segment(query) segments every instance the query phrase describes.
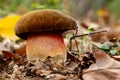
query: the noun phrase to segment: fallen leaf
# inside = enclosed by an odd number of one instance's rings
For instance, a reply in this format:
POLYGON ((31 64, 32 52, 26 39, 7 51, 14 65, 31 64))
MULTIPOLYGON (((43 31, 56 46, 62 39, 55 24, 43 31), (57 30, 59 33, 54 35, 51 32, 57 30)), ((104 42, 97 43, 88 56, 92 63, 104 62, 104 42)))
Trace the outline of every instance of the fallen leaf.
POLYGON ((14 27, 16 23, 18 20, 19 18, 20 20, 20 16, 18 15, 10 15, 5 17, 1 19, 0 20, 0 35, 5 38, 10 38, 8 39, 15 40, 19 38, 17 36, 16 38, 14 31, 14 27))
POLYGON ((67 54, 67 61, 75 62, 79 63, 77 62, 80 62, 79 58, 77 56, 73 55, 73 53, 68 51, 67 54))
POLYGON ((120 69, 101 69, 99 70, 95 70, 88 72, 83 75, 83 79, 86 80, 120 80, 120 75, 119 77, 120 73, 120 69))
POLYGON ((111 56, 112 58, 118 61, 120 61, 120 56, 111 56))
POLYGON ((5 59, 16 58, 16 55, 8 51, 6 51, 2 50, 2 52, 4 56, 5 59))
POLYGON ((15 50, 16 54, 20 55, 21 56, 25 56, 26 52, 26 45, 24 45, 19 48, 15 50))
POLYGON ((108 8, 103 8, 97 11, 97 15, 100 17, 109 17, 110 16, 110 12, 109 12, 108 8))
POLYGON ((107 55, 104 51, 97 49, 94 50, 94 55, 96 59, 96 63, 91 65, 83 74, 83 79, 86 80, 120 80, 120 75, 119 77, 120 73, 120 62, 115 60, 116 59, 111 58, 108 54, 107 55))
POLYGON ((94 50, 94 54, 96 61, 96 63, 91 65, 89 69, 87 70, 93 70, 102 69, 115 68, 120 68, 120 62, 115 60, 115 59, 112 58, 102 50, 96 49, 94 50))

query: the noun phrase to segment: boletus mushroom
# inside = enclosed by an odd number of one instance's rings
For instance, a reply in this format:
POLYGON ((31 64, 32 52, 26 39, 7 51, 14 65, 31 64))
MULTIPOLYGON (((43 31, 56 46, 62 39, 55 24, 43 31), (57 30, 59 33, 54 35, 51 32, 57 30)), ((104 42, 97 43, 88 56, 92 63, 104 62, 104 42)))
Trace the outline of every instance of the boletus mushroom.
POLYGON ((77 27, 77 25, 74 19, 71 17, 59 11, 51 9, 46 9, 44 10, 37 10, 29 12, 22 16, 18 22, 16 23, 15 30, 15 34, 19 37, 23 39, 27 40, 26 50, 27 58, 31 60, 34 59, 39 58, 41 60, 45 60, 48 56, 53 57, 57 56, 63 58, 64 58, 66 54, 66 47, 64 43, 63 36, 62 38, 62 33, 68 30, 75 30, 77 27))

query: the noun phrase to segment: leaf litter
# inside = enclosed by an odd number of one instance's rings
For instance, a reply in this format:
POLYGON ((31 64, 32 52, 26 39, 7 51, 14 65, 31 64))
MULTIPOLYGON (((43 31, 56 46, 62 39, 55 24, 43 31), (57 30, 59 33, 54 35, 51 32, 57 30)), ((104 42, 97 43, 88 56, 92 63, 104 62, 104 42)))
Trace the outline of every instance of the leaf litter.
POLYGON ((0 44, 0 80, 102 80, 100 79, 107 80, 118 80, 120 79, 119 74, 120 76, 120 61, 119 63, 120 58, 115 56, 118 55, 119 57, 119 50, 120 44, 119 40, 115 39, 107 41, 104 43, 100 43, 100 45, 97 45, 98 43, 91 42, 84 39, 82 38, 85 36, 89 36, 103 32, 105 32, 105 30, 101 31, 99 31, 81 35, 76 35, 72 37, 71 38, 70 40, 73 40, 77 42, 73 43, 70 41, 70 47, 67 52, 67 57, 65 62, 57 63, 54 58, 48 56, 48 58, 44 61, 40 61, 39 59, 33 60, 27 60, 26 55, 26 51, 25 53, 26 47, 26 42, 21 40, 20 42, 14 42, 7 39, 3 39, 0 44), (75 44, 77 47, 76 46, 76 51, 72 50, 72 46, 71 44, 75 44), (87 42, 90 44, 85 44, 87 42), (113 51, 110 50, 112 49, 113 51), (81 43, 82 41, 82 45, 81 43), (80 46, 80 50, 79 48, 80 46), (106 50, 107 48, 107 52, 106 50), (116 53, 115 51, 116 49, 116 53))

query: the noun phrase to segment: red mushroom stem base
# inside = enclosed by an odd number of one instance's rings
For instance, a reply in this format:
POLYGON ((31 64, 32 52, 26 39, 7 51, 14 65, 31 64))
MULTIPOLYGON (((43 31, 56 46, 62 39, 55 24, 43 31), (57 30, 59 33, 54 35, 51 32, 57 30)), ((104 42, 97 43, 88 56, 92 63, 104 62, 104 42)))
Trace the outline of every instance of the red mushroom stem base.
POLYGON ((44 60, 49 56, 53 57, 57 56, 59 59, 59 57, 63 57, 64 58, 66 54, 66 47, 64 43, 63 38, 61 33, 57 34, 59 33, 54 34, 56 33, 36 33, 34 34, 29 34, 27 42, 26 53, 27 51, 27 58, 31 60, 34 59, 39 58, 40 60, 44 60))

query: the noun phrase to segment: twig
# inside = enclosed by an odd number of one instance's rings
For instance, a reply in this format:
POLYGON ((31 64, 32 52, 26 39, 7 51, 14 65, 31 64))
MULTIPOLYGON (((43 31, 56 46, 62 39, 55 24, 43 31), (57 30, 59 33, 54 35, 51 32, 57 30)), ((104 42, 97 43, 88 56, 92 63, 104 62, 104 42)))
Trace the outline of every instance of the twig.
POLYGON ((55 64, 51 64, 54 65, 55 68, 55 66, 59 68, 60 68, 60 67, 68 71, 71 71, 66 73, 72 74, 76 74, 76 72, 67 68, 64 66, 54 63, 55 64))
POLYGON ((85 34, 79 35, 74 36, 69 39, 71 39, 79 37, 87 36, 100 33, 105 32, 107 32, 107 30, 100 30, 102 31, 97 31, 85 34))
MULTIPOLYGON (((107 32, 107 30, 95 31, 95 32, 87 33, 88 34, 76 35, 70 38, 70 46, 69 49, 71 51, 72 48, 72 39, 78 38, 77 37, 89 36, 89 35, 98 34, 98 33, 107 32)), ((80 50, 78 49, 78 50, 80 50)), ((78 52, 79 52, 79 51, 78 52)))
POLYGON ((75 43, 78 53, 80 52, 79 49, 78 44, 76 39, 74 38, 75 43))
POLYGON ((56 71, 56 73, 60 73, 64 74, 68 73, 66 74, 78 74, 76 72, 69 69, 61 65, 54 63, 55 64, 51 63, 50 64, 43 61, 40 61, 49 66, 53 65, 51 66, 53 67, 60 67, 68 71, 69 71, 71 72, 67 72, 65 73, 53 70, 54 74, 56 71))

